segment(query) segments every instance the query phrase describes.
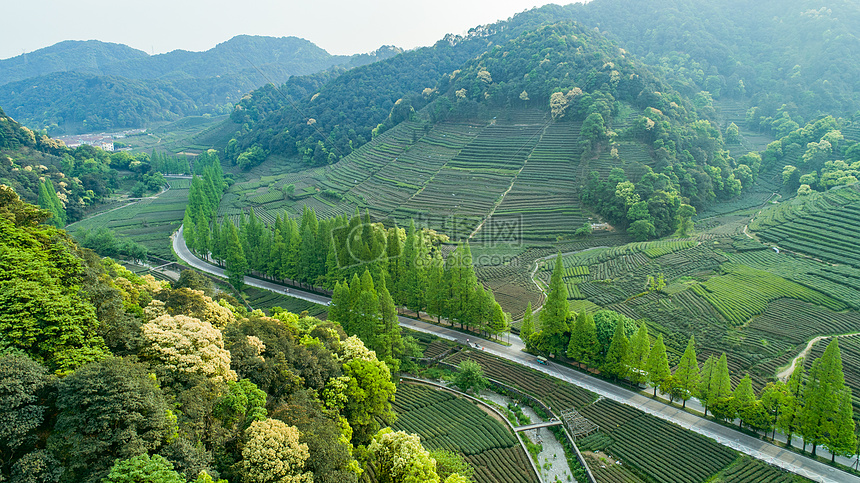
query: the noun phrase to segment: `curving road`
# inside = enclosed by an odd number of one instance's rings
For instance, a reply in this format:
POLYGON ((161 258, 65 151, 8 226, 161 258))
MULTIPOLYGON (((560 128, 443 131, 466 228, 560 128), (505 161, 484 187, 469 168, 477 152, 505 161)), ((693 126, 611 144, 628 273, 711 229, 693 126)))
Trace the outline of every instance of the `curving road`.
MULTIPOLYGON (((807 457, 787 450, 654 399, 550 361, 546 366, 537 364, 534 357, 524 352, 524 346, 518 338, 512 339, 510 347, 469 335, 471 339, 479 343, 484 351, 515 362, 586 389, 606 398, 632 406, 647 413, 713 439, 726 446, 815 481, 826 483, 860 483, 860 478, 807 457)), ((329 298, 262 280, 245 276, 245 284, 273 291, 282 294, 325 305, 331 303, 329 298)), ((399 316, 400 325, 410 329, 433 334, 439 337, 465 344, 467 335, 454 330, 409 318, 399 316)), ((211 274, 226 278, 224 270, 196 258, 186 247, 181 228, 173 235, 173 248, 178 256, 193 267, 211 274)), ((847 466, 853 465, 853 459, 837 457, 839 461, 847 466)), ((823 448, 819 453, 825 455, 823 448)))

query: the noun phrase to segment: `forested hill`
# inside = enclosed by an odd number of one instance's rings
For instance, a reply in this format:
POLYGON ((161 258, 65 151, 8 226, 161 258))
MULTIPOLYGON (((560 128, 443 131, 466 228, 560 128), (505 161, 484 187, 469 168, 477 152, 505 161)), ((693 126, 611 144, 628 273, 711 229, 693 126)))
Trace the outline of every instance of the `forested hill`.
POLYGON ((188 77, 200 78, 242 72, 273 63, 288 76, 309 74, 347 61, 349 57, 332 55, 309 41, 294 37, 272 37, 240 35, 202 52, 179 50, 151 56, 142 51, 124 45, 95 41, 65 41, 43 49, 0 61, 0 85, 57 72, 77 72, 101 75, 114 75, 135 79, 172 79, 188 77))
MULTIPOLYGON (((474 29, 466 38, 449 36, 434 45, 335 79, 300 100, 294 107, 278 99, 274 90, 255 92, 237 107, 232 119, 245 125, 237 139, 240 152, 255 144, 273 153, 299 153, 315 163, 328 162, 350 152, 371 138, 374 127, 388 120, 395 102, 402 97, 417 111, 427 103, 422 93, 466 62, 492 46, 498 46, 539 25, 571 20, 608 38, 661 73, 667 82, 707 114, 717 99, 734 99, 747 113, 747 128, 758 129, 782 136, 823 114, 843 116, 853 114, 860 102, 855 83, 860 76, 860 43, 856 34, 860 25, 860 6, 842 0, 826 5, 819 0, 790 0, 786 2, 749 2, 738 0, 714 3, 703 0, 662 0, 646 3, 624 0, 596 0, 586 4, 550 5, 516 15, 508 20, 474 29)), ((292 92, 290 82, 283 89, 292 92)))
POLYGON ((268 87, 258 90, 242 100, 232 114, 233 121, 244 125, 230 156, 237 157, 241 151, 256 145, 269 152, 304 155, 317 164, 340 158, 370 140, 374 128, 388 119, 396 102, 402 98, 406 101, 400 107, 409 110, 406 105, 418 111, 430 100, 429 94, 443 77, 450 74, 466 62, 480 55, 492 46, 507 42, 525 32, 564 17, 565 11, 554 5, 520 14, 508 20, 472 28, 465 37, 449 34, 432 46, 409 51, 393 58, 352 70, 321 85, 317 91, 305 92, 306 87, 320 82, 316 79, 293 78, 277 91, 268 87), (282 100, 282 93, 291 98, 289 103, 282 100))
POLYGON ((400 53, 400 49, 388 46, 371 53, 348 56, 333 56, 309 41, 292 37, 281 38, 250 36, 238 36, 205 52, 176 51, 152 56, 125 46, 94 41, 66 42, 28 54, 0 61, 0 102, 15 118, 32 127, 56 134, 140 127, 155 121, 173 120, 188 115, 227 112, 242 95, 268 82, 280 83, 292 76, 310 74, 341 65, 349 68, 377 61, 400 53))
POLYGON ((785 113, 801 126, 820 114, 851 115, 860 107, 856 81, 860 76, 860 38, 860 5, 853 1, 791 0, 763 2, 732 0, 713 2, 706 0, 656 0, 648 3, 629 0, 595 0, 584 5, 576 4, 564 7, 564 11, 584 24, 594 28, 652 64, 660 65, 686 79, 685 89, 691 96, 700 90, 708 91, 713 98, 730 97, 748 100, 748 106, 759 106, 752 120, 766 128, 772 127, 783 135, 792 129, 782 129, 779 120, 785 113))
POLYGON ((122 44, 108 43, 95 40, 83 41, 70 41, 61 42, 29 53, 6 59, 0 60, 0 85, 55 72, 74 71, 95 74, 103 73, 103 69, 110 64, 135 59, 140 59, 149 57, 147 53, 122 44))

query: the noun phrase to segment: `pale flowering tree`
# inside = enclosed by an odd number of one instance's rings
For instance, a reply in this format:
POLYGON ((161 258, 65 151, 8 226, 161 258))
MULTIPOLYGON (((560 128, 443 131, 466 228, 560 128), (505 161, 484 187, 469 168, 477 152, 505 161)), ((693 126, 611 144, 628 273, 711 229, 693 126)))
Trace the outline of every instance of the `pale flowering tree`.
POLYGON ((361 339, 353 335, 344 340, 342 344, 342 347, 344 354, 343 358, 345 363, 346 362, 357 359, 372 362, 377 361, 376 353, 366 347, 361 339))
POLYGON ((486 84, 491 84, 493 81, 490 72, 484 68, 482 68, 477 74, 477 78, 486 84))
POLYGON ((150 321, 167 314, 167 310, 163 301, 157 299, 153 299, 144 309, 144 316, 147 321, 150 321))
POLYGON ((152 295, 154 295, 160 292, 169 288, 168 282, 164 281, 159 281, 155 279, 153 275, 147 274, 141 277, 144 283, 143 288, 152 295))
POLYGON ((257 337, 252 335, 247 335, 247 340, 248 344, 256 350, 256 356, 263 360, 262 354, 265 352, 266 347, 262 340, 257 337))
POLYGON ((374 467, 377 480, 382 483, 439 483, 439 477, 436 471, 436 462, 422 445, 419 436, 401 431, 394 432, 389 428, 384 428, 376 434, 368 448, 374 467))
POLYGON ((224 347, 222 333, 208 322, 183 315, 172 316, 164 314, 143 325, 142 330, 144 338, 150 343, 146 351, 150 356, 161 361, 168 369, 182 373, 202 375, 208 378, 235 381, 237 377, 236 373, 230 369, 230 353, 224 347))
POLYGON ((279 420, 267 419, 263 421, 254 421, 246 432, 248 440, 242 451, 242 455, 244 459, 245 479, 251 483, 313 483, 313 472, 304 471, 305 463, 309 456, 308 444, 299 443, 300 433, 296 427, 290 426, 279 420))

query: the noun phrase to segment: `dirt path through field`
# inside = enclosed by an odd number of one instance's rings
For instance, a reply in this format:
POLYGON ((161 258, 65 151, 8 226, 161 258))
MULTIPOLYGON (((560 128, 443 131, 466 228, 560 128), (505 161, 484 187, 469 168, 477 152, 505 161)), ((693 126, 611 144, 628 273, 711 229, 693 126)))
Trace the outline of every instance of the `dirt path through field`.
POLYGON ((802 357, 806 357, 809 352, 815 343, 819 342, 820 340, 827 339, 834 337, 850 337, 860 335, 860 332, 850 334, 831 336, 818 336, 809 341, 805 349, 798 354, 785 369, 781 371, 777 374, 777 378, 786 382, 793 372, 797 362, 802 357))

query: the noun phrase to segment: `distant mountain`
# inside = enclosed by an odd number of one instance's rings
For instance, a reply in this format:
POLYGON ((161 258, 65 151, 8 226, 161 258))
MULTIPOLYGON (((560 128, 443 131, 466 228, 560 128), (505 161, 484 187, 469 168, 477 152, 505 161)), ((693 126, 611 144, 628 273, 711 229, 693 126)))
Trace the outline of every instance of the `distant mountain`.
POLYGON ((105 67, 110 64, 138 59, 145 59, 150 56, 146 53, 122 44, 108 43, 95 40, 87 41, 64 41, 51 46, 0 61, 0 85, 57 72, 73 71, 94 74, 102 74, 105 67))
POLYGON ((19 121, 36 129, 47 129, 52 134, 57 134, 140 127, 152 122, 171 120, 188 115, 229 112, 235 102, 248 92, 269 82, 281 83, 293 76, 315 73, 340 65, 351 68, 396 55, 402 51, 395 47, 385 46, 373 53, 350 56, 333 56, 309 41, 293 37, 276 38, 242 35, 204 52, 175 51, 153 56, 122 45, 94 41, 80 42, 70 41, 0 62, 0 104, 19 121))

